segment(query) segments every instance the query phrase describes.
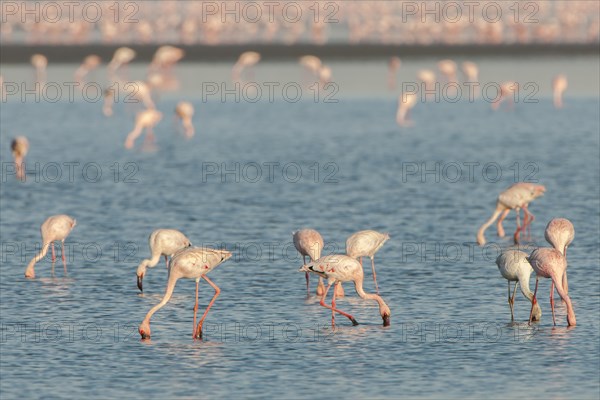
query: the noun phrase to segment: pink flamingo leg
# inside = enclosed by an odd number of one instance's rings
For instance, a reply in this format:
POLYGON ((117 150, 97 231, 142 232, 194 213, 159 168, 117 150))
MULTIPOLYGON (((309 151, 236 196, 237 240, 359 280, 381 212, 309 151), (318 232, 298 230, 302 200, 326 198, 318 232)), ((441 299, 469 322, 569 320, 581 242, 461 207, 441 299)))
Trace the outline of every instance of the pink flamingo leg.
POLYGON ((66 276, 67 272, 67 267, 65 254, 64 239, 61 242, 61 253, 64 269, 64 273, 66 276))
POLYGON ((334 288, 333 293, 331 307, 332 305, 332 312, 331 310, 332 318, 332 328, 336 327, 335 326, 335 313, 333 310, 335 309, 336 305, 335 298, 336 300, 336 290, 337 284, 338 283, 334 284, 334 288))
POLYGON ((202 339, 202 326, 205 319, 210 309, 219 295, 220 293, 220 288, 214 284, 211 280, 204 275, 200 277, 204 279, 214 288, 215 292, 215 293, 212 299, 206 309, 203 315, 198 324, 198 325, 195 336, 196 339, 202 339))
POLYGON ((555 327, 556 325, 555 316, 554 305, 554 301, 553 297, 554 293, 554 284, 552 281, 550 289, 550 302, 552 313, 553 321, 555 327))
POLYGON ((538 287, 539 277, 536 276, 536 284, 532 300, 532 305, 530 313, 529 322, 529 324, 531 324, 533 313, 533 308, 534 306, 537 302, 536 296, 538 287))
POLYGON ((376 290, 376 293, 379 294, 378 284, 377 284, 375 268, 374 261, 374 257, 371 257, 372 265, 373 277, 376 290))
POLYGON ((354 318, 353 316, 335 308, 326 304, 325 301, 328 291, 332 285, 330 282, 326 288, 325 292, 322 297, 320 303, 321 306, 331 309, 331 310, 336 312, 349 318, 353 325, 358 325, 358 323, 354 318))
POLYGON ((193 311, 194 311, 193 326, 193 332, 192 334, 194 339, 196 336, 196 326, 197 314, 198 306, 199 286, 199 280, 200 279, 196 280, 196 284, 195 295, 196 293, 195 299, 195 303, 193 311))
MULTIPOLYGON (((566 269, 562 278, 562 283, 564 292, 568 295, 568 285, 567 276, 567 272, 566 269)), ((563 300, 564 302, 564 299, 563 300)))
POLYGON ((503 237, 505 236, 505 232, 502 224, 507 215, 509 214, 510 210, 511 209, 506 209, 501 214, 497 223, 497 232, 499 237, 503 237))
POLYGON ((53 241, 51 245, 52 253, 52 262, 53 264, 56 260, 55 250, 54 246, 54 242, 53 241))
POLYGON ((508 282, 508 301, 511 312, 511 322, 515 321, 514 320, 514 299, 518 282, 518 280, 515 284, 513 292, 511 297, 510 285, 510 281, 506 281, 508 282))

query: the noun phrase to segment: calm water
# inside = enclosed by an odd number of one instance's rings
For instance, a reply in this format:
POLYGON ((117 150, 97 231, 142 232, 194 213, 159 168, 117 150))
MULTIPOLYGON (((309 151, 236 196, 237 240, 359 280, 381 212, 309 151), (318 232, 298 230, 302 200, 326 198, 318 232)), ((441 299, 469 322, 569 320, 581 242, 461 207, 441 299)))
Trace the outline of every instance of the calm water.
MULTIPOLYGON (((122 143, 132 124, 134 109, 118 105, 113 118, 104 118, 97 105, 84 102, 10 102, 2 104, 2 150, 0 308, 2 326, 0 384, 2 398, 40 397, 253 398, 276 397, 420 398, 596 398, 600 395, 599 284, 599 100, 583 94, 568 96, 566 108, 555 112, 548 97, 542 96, 538 104, 518 104, 514 111, 492 112, 487 102, 417 104, 414 110, 415 127, 400 130, 394 123, 395 100, 382 96, 340 98, 338 103, 203 102, 195 96, 197 135, 189 142, 180 137, 170 115, 176 100, 164 97, 157 105, 166 115, 156 129, 158 149, 148 152, 123 150, 122 143), (517 324, 511 325, 505 285, 494 262, 498 249, 510 246, 509 239, 498 239, 491 227, 486 236, 491 244, 482 249, 474 245, 476 228, 491 215, 497 194, 516 180, 535 179, 547 186, 547 194, 530 205, 535 216, 530 244, 544 245, 543 228, 552 217, 565 216, 575 224, 576 238, 569 250, 569 286, 579 325, 567 330, 565 306, 557 301, 557 328, 553 328, 548 299, 549 280, 540 281, 541 324, 526 326, 530 303, 518 292, 515 305, 517 324), (300 259, 291 246, 291 232, 300 227, 314 227, 322 233, 330 251, 341 249, 348 234, 370 228, 390 233, 392 239, 375 256, 381 294, 392 310, 392 327, 383 328, 375 303, 359 300, 349 284, 345 284, 347 298, 338 300, 338 307, 353 314, 361 324, 354 327, 342 316, 332 333, 329 314, 314 296, 306 299, 300 259), (135 266, 148 255, 147 235, 157 227, 175 227, 186 233, 196 245, 213 245, 234 251, 234 257, 209 275, 223 290, 207 318, 204 341, 191 340, 194 281, 179 280, 173 300, 153 317, 151 342, 140 342, 137 327, 149 309, 162 298, 167 273, 162 263, 147 273, 144 296, 135 288, 135 266), (36 265, 36 280, 23 279, 24 268, 39 244, 39 226, 48 215, 67 212, 78 220, 68 240, 69 272, 65 278, 59 259, 53 278, 49 258, 36 265), (29 136, 27 183, 17 182, 10 174, 10 138, 20 133, 29 136)), ((201 284, 201 307, 205 306, 214 292, 205 282, 201 284)), ((509 233, 515 228, 513 213, 504 224, 509 233)), ((374 289, 368 267, 365 282, 367 292, 374 289)))

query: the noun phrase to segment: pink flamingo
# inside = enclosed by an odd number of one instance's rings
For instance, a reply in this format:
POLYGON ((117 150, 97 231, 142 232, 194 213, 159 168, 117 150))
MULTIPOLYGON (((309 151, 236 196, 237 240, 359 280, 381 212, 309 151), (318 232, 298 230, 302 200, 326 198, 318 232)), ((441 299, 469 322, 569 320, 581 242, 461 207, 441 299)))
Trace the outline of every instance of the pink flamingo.
POLYGON ((96 55, 90 55, 85 57, 84 61, 76 71, 75 74, 75 80, 80 83, 83 83, 86 76, 90 72, 99 66, 101 62, 101 58, 96 55))
POLYGON ((393 91, 396 87, 397 82, 396 75, 401 66, 401 59, 398 57, 394 56, 389 59, 388 64, 388 88, 393 91))
POLYGON ((171 68, 184 57, 185 53, 182 49, 173 46, 167 45, 166 46, 162 46, 157 49, 153 57, 153 59, 150 65, 150 69, 168 70, 171 68))
POLYGON ((372 264, 373 278, 377 294, 379 291, 376 276, 374 261, 374 255, 385 243, 391 237, 386 233, 382 233, 372 230, 364 230, 352 234, 346 241, 346 252, 348 256, 355 259, 360 257, 360 264, 362 268, 362 257, 370 257, 372 264))
MULTIPOLYGON (((545 238, 556 250, 561 251, 566 259, 567 254, 567 249, 571 242, 573 241, 575 233, 573 224, 568 219, 562 218, 553 218, 548 224, 545 230, 545 238), (561 243, 563 246, 561 249, 561 243)), ((568 287, 567 274, 565 269, 562 281, 562 285, 565 292, 568 294, 568 287)))
POLYGON ((169 276, 165 294, 162 300, 148 312, 138 329, 142 339, 150 339, 151 335, 150 324, 150 320, 153 314, 168 303, 173 293, 176 283, 181 278, 196 279, 196 300, 194 308, 193 338, 202 339, 202 325, 211 307, 220 293, 220 288, 209 279, 206 274, 231 257, 231 253, 225 250, 220 250, 209 248, 191 247, 180 251, 173 256, 170 262, 169 276), (216 292, 207 307, 197 326, 196 321, 198 306, 198 293, 199 281, 202 279, 206 280, 216 292))
POLYGON ((413 92, 406 92, 399 96, 398 101, 398 106, 396 116, 396 121, 399 126, 404 127, 408 127, 413 125, 413 121, 409 119, 409 115, 410 111, 415 105, 418 99, 418 95, 413 92))
POLYGON ((142 260, 137 269, 137 285, 139 290, 143 292, 143 279, 145 275, 147 267, 151 268, 157 265, 161 255, 164 256, 166 265, 168 269, 168 255, 172 258, 175 253, 180 250, 191 246, 191 242, 184 234, 177 230, 173 229, 158 229, 153 231, 149 237, 148 241, 151 252, 151 258, 142 260))
POLYGON ((498 196, 496 207, 495 211, 489 220, 484 223, 479 229, 477 235, 477 243, 481 246, 486 243, 484 234, 486 229, 500 216, 497 225, 498 237, 504 237, 505 234, 502 226, 502 222, 513 208, 517 214, 517 229, 513 237, 516 244, 519 240, 519 234, 536 218, 528 211, 528 204, 538 197, 542 196, 546 190, 544 186, 531 183, 520 182, 512 185, 498 196), (520 211, 521 207, 525 213, 523 226, 520 226, 520 211))
POLYGON ((54 245, 54 241, 61 240, 62 258, 65 275, 67 272, 66 260, 64 246, 64 241, 76 224, 76 220, 66 215, 54 215, 45 220, 45 222, 41 225, 42 245, 41 251, 31 260, 26 269, 25 274, 25 278, 35 278, 34 266, 38 262, 47 254, 48 248, 52 244, 52 263, 54 263, 56 259, 54 245))
POLYGON ((23 167, 23 162, 25 157, 28 152, 29 148, 29 143, 28 139, 24 136, 19 136, 14 138, 11 144, 12 155, 13 155, 15 166, 17 179, 21 180, 25 180, 25 175, 23 167))
POLYGON ((103 93, 104 95, 103 110, 103 114, 108 117, 113 115, 113 105, 115 98, 115 90, 112 88, 106 88, 103 93))
POLYGON ((139 137, 145 127, 147 131, 145 142, 150 143, 154 142, 154 137, 153 128, 162 118, 162 113, 156 110, 152 109, 148 109, 141 112, 136 116, 135 127, 128 135, 125 142, 125 148, 129 149, 133 148, 135 140, 139 137))
POLYGON ((564 91, 567 89, 568 83, 566 76, 562 74, 555 76, 552 83, 553 91, 554 107, 558 109, 563 107, 563 103, 562 98, 564 91))
MULTIPOLYGON (((496 258, 496 263, 501 274, 507 280, 508 286, 508 301, 511 313, 511 321, 514 321, 514 300, 517 284, 520 284, 521 291, 526 298, 533 303, 533 294, 530 290, 529 286, 530 276, 533 270, 527 259, 527 253, 516 250, 506 250, 496 258), (511 297, 511 282, 516 282, 511 297)), ((533 320, 539 321, 542 314, 541 309, 536 302, 533 306, 533 320)))
POLYGON ((194 133, 194 127, 192 123, 192 118, 194 114, 194 107, 190 102, 182 101, 177 104, 175 110, 175 114, 181 119, 184 129, 186 137, 189 138, 193 137, 194 133))
POLYGON ((303 265, 299 270, 301 272, 311 272, 328 279, 328 285, 324 293, 321 298, 320 305, 332 310, 332 327, 335 327, 335 314, 336 312, 347 317, 351 321, 353 325, 359 325, 353 316, 336 308, 336 294, 334 290, 331 306, 327 305, 325 301, 328 292, 331 286, 335 284, 337 286, 343 282, 353 281, 358 295, 365 300, 376 300, 379 306, 379 312, 383 320, 383 326, 389 326, 391 313, 390 309, 381 297, 376 294, 365 293, 363 289, 363 269, 359 262, 354 258, 344 255, 328 255, 308 264, 303 265))
POLYGON ((127 64, 133 60, 136 56, 136 52, 130 48, 126 47, 119 47, 115 52, 111 60, 108 65, 108 70, 110 79, 114 80, 116 72, 123 66, 127 64))
POLYGON ((455 62, 451 60, 447 59, 438 62, 438 68, 440 71, 445 77, 447 82, 456 82, 457 80, 456 75, 457 67, 455 62))
MULTIPOLYGON (((554 248, 539 248, 533 251, 528 260, 536 274, 536 284, 532 304, 536 303, 536 297, 538 285, 539 277, 548 278, 552 280, 550 288, 550 301, 554 326, 556 324, 554 306, 554 286, 567 307, 567 320, 568 326, 576 326, 576 318, 570 297, 563 287, 563 283, 566 279, 567 260, 565 256, 566 250, 574 234, 574 228, 571 235, 572 224, 567 220, 561 218, 554 222, 549 223, 546 229, 547 232, 546 237, 552 237, 554 248)), ((530 312, 530 321, 533 320, 530 312)))
MULTIPOLYGON (((322 237, 318 231, 311 229, 302 229, 292 233, 294 245, 297 250, 303 257, 303 263, 306 264, 306 256, 310 256, 310 261, 313 262, 319 259, 324 246, 324 242, 322 237)), ((315 293, 320 296, 325 292, 325 287, 322 279, 320 276, 318 285, 315 293)), ((334 288, 338 297, 344 297, 344 292, 343 288, 340 284, 339 290, 334 288)), ((306 271, 306 279, 307 295, 309 295, 309 273, 306 271)))
POLYGON ((260 61, 261 57, 260 53, 252 51, 248 51, 241 54, 234 66, 232 72, 232 81, 236 82, 241 80, 241 74, 245 68, 249 68, 255 65, 260 61))
POLYGON ((514 99, 519 90, 518 83, 512 81, 508 81, 500 84, 500 92, 498 96, 495 101, 491 103, 492 110, 497 110, 500 106, 502 102, 507 101, 508 108, 513 108, 515 100, 514 99))
POLYGON ((48 59, 43 55, 37 54, 32 55, 30 60, 32 64, 36 70, 36 82, 40 83, 41 85, 45 84, 46 78, 46 68, 48 64, 48 59))

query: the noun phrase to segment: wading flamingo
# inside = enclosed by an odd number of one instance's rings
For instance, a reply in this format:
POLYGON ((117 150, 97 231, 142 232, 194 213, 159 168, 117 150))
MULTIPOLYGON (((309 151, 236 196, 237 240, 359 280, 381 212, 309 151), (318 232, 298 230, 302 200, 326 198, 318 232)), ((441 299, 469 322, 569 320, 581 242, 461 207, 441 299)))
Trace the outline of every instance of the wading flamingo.
POLYGON ((568 84, 566 76, 562 74, 556 76, 553 80, 552 84, 553 90, 553 97, 554 107, 558 109, 563 107, 563 103, 562 98, 564 92, 567 88, 568 84))
POLYGON ((11 144, 12 155, 14 159, 16 174, 17 179, 21 180, 25 180, 25 175, 23 167, 23 162, 25 157, 28 152, 29 148, 29 143, 28 139, 24 136, 19 136, 14 138, 11 144))
POLYGON ((507 105, 510 110, 514 107, 515 99, 517 95, 519 90, 519 84, 513 81, 508 81, 501 84, 498 96, 494 99, 495 101, 491 102, 491 108, 496 111, 500 106, 502 102, 507 101, 507 105))
POLYGON ((169 70, 178 62, 184 57, 185 53, 182 49, 170 45, 166 45, 158 48, 155 53, 152 61, 150 65, 150 69, 169 70))
MULTIPOLYGON (((531 302, 533 301, 533 294, 529 289, 530 276, 533 270, 527 259, 527 253, 516 250, 507 250, 501 253, 495 261, 501 274, 507 280, 508 286, 508 301, 511 313, 511 321, 514 321, 514 298, 516 293, 517 283, 520 284, 521 291, 526 298, 531 302), (516 282, 511 297, 511 282, 516 282)), ((538 321, 540 320, 542 313, 538 303, 533 304, 533 320, 538 321)))
POLYGON ((123 66, 127 64, 135 58, 136 52, 130 48, 126 47, 119 47, 115 52, 111 60, 108 65, 109 78, 113 81, 115 77, 114 74, 123 66))
POLYGON ((177 280, 181 278, 196 279, 196 293, 194 310, 193 333, 193 338, 202 339, 202 325, 211 307, 220 293, 219 288, 205 275, 217 266, 231 257, 233 255, 228 251, 209 248, 191 247, 180 251, 174 255, 170 262, 169 275, 165 294, 162 300, 148 312, 138 329, 142 339, 148 339, 151 337, 150 320, 153 314, 168 303, 173 293, 177 280), (200 278, 205 280, 214 288, 215 293, 196 327, 196 321, 198 306, 198 289, 200 278))
POLYGON ((457 66, 455 62, 449 59, 445 59, 438 62, 438 68, 440 72, 444 75, 448 83, 455 82, 457 81, 456 73, 457 69, 457 66))
POLYGON ((195 132, 194 127, 192 123, 192 118, 194 114, 194 107, 190 102, 182 101, 177 104, 175 109, 175 113, 181 120, 184 128, 185 136, 189 138, 193 137, 195 132))
POLYGON ((353 259, 360 258, 360 264, 362 268, 362 257, 370 257, 372 264, 373 278, 377 294, 379 291, 376 278, 376 274, 374 262, 374 255, 385 243, 390 238, 388 233, 382 233, 372 230, 364 230, 352 234, 346 241, 346 254, 353 259))
POLYGON ((76 220, 66 215, 54 215, 45 220, 45 222, 41 225, 42 245, 41 251, 31 260, 26 269, 25 273, 25 277, 30 278, 35 278, 34 266, 38 262, 47 254, 48 247, 52 244, 52 263, 54 263, 56 259, 54 245, 54 241, 61 240, 62 258, 65 274, 67 273, 66 260, 64 246, 64 241, 76 224, 76 220))
POLYGON ((148 109, 141 112, 136 116, 135 127, 128 135, 125 142, 125 148, 129 149, 133 148, 135 140, 139 137, 145 127, 147 133, 145 139, 145 143, 153 143, 155 139, 154 138, 153 128, 162 118, 162 113, 156 110, 152 109, 148 109))
POLYGON ((569 240, 571 236, 568 231, 572 228, 572 224, 567 220, 563 219, 559 219, 550 226, 552 232, 546 237, 551 236, 554 243, 555 248, 539 248, 533 251, 528 260, 536 274, 536 283, 532 305, 532 310, 529 321, 532 322, 533 306, 536 302, 538 283, 540 277, 552 279, 550 290, 550 301, 554 326, 556 325, 554 307, 554 289, 555 285, 559 295, 566 304, 567 310, 567 320, 568 326, 576 326, 576 319, 572 303, 568 294, 563 287, 567 266, 567 260, 564 253, 570 242, 569 240))
POLYGON ((236 82, 241 80, 241 75, 244 69, 249 68, 257 64, 261 60, 261 55, 257 52, 252 51, 248 51, 241 54, 234 66, 232 72, 232 81, 236 82))
POLYGON ((151 252, 151 258, 142 260, 137 269, 137 285, 139 290, 143 292, 143 279, 145 275, 147 267, 151 268, 157 265, 162 254, 164 256, 167 269, 168 267, 168 255, 172 258, 175 253, 180 250, 191 246, 191 242, 184 234, 177 230, 173 229, 158 229, 153 231, 149 237, 148 241, 151 252))
POLYGON ((84 61, 76 71, 75 74, 75 79, 79 84, 83 83, 86 76, 90 72, 96 68, 100 65, 101 61, 100 57, 96 55, 90 55, 85 57, 84 61))
POLYGON ((375 300, 379 306, 379 312, 383 320, 383 326, 390 326, 390 321, 391 311, 380 295, 365 293, 363 289, 363 269, 359 262, 355 259, 345 255, 328 255, 308 264, 302 266, 298 271, 305 272, 311 272, 328 279, 328 285, 324 293, 321 298, 320 305, 332 310, 332 327, 335 327, 335 312, 336 312, 349 318, 353 325, 359 325, 353 316, 336 308, 336 294, 334 290, 331 306, 327 305, 325 301, 328 292, 331 286, 335 284, 337 286, 342 282, 353 281, 357 293, 361 298, 375 300))
POLYGON ((477 234, 477 243, 482 247, 486 242, 484 234, 486 229, 500 216, 497 225, 498 236, 503 237, 505 235, 502 222, 513 208, 517 214, 517 228, 514 234, 514 241, 518 244, 520 232, 524 230, 536 218, 528 210, 528 204, 538 197, 543 196, 546 189, 543 185, 523 182, 519 182, 512 185, 498 196, 496 209, 491 218, 480 227, 477 234), (523 226, 520 226, 520 218, 519 216, 521 207, 524 212, 524 219, 523 226))
MULTIPOLYGON (((548 224, 545 230, 545 238, 556 250, 561 252, 566 259, 567 253, 567 249, 573 240, 575 233, 573 224, 568 219, 562 218, 553 218, 548 224)), ((568 286, 566 268, 562 280, 562 285, 566 294, 568 294, 568 286)))
POLYGON ((389 59, 388 64, 388 88, 393 91, 396 87, 397 83, 396 75, 401 66, 401 59, 398 57, 394 56, 389 59))
POLYGON ((413 126, 413 121, 409 119, 409 114, 410 110, 414 107, 418 99, 417 93, 409 91, 399 96, 398 101, 398 106, 396 116, 396 121, 399 126, 404 127, 413 126))
MULTIPOLYGON (((292 233, 294 245, 297 250, 303 257, 303 264, 306 264, 306 256, 309 256, 311 263, 321 258, 321 254, 324 246, 324 242, 322 237, 317 230, 309 229, 302 229, 292 233)), ((325 288, 322 277, 319 277, 319 282, 315 293, 320 296, 325 292, 325 288)), ((340 285, 339 289, 333 289, 337 291, 336 295, 339 297, 344 297, 344 292, 343 287, 340 285)), ((306 281, 307 295, 309 295, 309 274, 307 271, 305 275, 306 281)))
POLYGON ((32 55, 30 60, 32 64, 36 71, 36 81, 42 85, 44 85, 46 80, 46 68, 48 64, 48 60, 43 54, 39 54, 32 55))

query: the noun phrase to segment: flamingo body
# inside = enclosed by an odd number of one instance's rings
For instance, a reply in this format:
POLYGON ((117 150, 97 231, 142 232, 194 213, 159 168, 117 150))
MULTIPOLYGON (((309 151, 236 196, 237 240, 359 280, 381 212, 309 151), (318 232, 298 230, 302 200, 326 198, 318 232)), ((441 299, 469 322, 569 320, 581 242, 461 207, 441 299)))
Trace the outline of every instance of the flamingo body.
MULTIPOLYGON (((374 263, 374 255, 385 243, 389 238, 389 234, 385 233, 381 233, 373 230, 365 230, 354 233, 346 241, 346 254, 352 258, 365 257, 369 257, 372 262, 373 277, 377 293, 379 291, 376 279, 376 275, 374 263)), ((361 261, 361 267, 362 265, 362 259, 361 261)))
POLYGON ((66 260, 64 248, 64 241, 76 224, 76 220, 69 216, 62 214, 52 216, 45 220, 41 226, 42 248, 40 252, 31 260, 26 269, 25 273, 25 277, 30 278, 35 278, 35 273, 34 268, 36 263, 40 261, 45 256, 50 245, 52 245, 52 261, 55 262, 54 246, 53 241, 61 241, 62 247, 62 257, 65 273, 66 275, 66 260))
MULTIPOLYGON (((514 297, 516 290, 516 284, 519 282, 522 294, 530 301, 533 302, 533 294, 529 287, 530 276, 533 270, 527 259, 527 253, 516 250, 507 250, 500 254, 496 260, 496 263, 501 274, 508 282, 508 301, 511 312, 511 320, 514 320, 514 297), (511 298, 510 291, 511 282, 515 282, 515 287, 511 298)), ((537 303, 533 304, 534 309, 533 316, 533 320, 539 321, 542 314, 541 309, 537 303)))

